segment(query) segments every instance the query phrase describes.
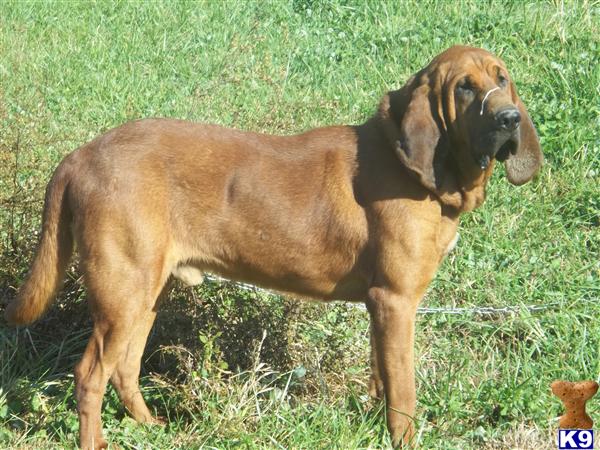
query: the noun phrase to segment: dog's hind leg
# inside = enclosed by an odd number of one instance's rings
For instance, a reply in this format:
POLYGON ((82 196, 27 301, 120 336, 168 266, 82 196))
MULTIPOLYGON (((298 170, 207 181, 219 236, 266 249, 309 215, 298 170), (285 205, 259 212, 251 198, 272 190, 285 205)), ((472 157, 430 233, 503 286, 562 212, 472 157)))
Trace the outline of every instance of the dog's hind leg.
MULTIPOLYGON (((140 258, 121 252, 118 247, 110 243, 105 243, 106 251, 95 249, 93 256, 84 250, 87 254, 83 260, 88 296, 94 322, 93 331, 82 359, 75 368, 76 394, 80 423, 80 446, 85 449, 94 449, 105 448, 109 446, 102 436, 101 417, 101 406, 107 383, 115 373, 118 367, 125 367, 122 372, 132 369, 128 365, 130 351, 141 355, 139 348, 143 346, 155 314, 153 310, 159 293, 162 289, 166 279, 160 258, 145 254, 140 258)), ((149 414, 145 405, 141 408, 141 396, 128 404, 136 413, 149 414)), ((128 372, 126 377, 116 375, 116 379, 129 381, 125 385, 130 387, 131 376, 128 372)))
POLYGON ((147 340, 149 334, 155 319, 158 305, 167 297, 172 284, 171 281, 167 281, 160 294, 154 308, 141 314, 135 330, 127 348, 124 357, 119 363, 111 378, 111 382, 113 386, 117 391, 121 400, 129 413, 137 422, 144 423, 163 423, 160 419, 153 417, 144 400, 139 387, 139 377, 141 366, 141 361, 147 340))
POLYGON ((95 320, 93 331, 82 358, 75 368, 76 395, 80 426, 80 446, 84 449, 100 449, 108 446, 102 435, 102 429, 100 417, 102 402, 108 380, 120 360, 126 351, 128 343, 131 337, 131 325, 129 316, 124 320, 119 317, 114 320, 95 320))

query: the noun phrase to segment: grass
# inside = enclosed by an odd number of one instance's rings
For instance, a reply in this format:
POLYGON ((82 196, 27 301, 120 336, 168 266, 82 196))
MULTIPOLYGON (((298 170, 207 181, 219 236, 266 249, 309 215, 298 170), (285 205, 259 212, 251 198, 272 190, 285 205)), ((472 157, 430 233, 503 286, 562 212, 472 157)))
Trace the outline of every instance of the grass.
MULTIPOLYGON (((397 87, 438 53, 455 42, 484 47, 503 57, 537 126, 547 160, 536 181, 517 189, 507 183, 501 168, 490 183, 486 204, 462 219, 460 244, 443 264, 424 301, 424 306, 473 307, 517 307, 516 314, 428 314, 419 316, 417 332, 419 447, 425 449, 554 449, 554 431, 561 406, 548 390, 553 379, 598 379, 600 338, 600 102, 600 4, 592 1, 569 2, 421 1, 386 2, 297 0, 286 2, 99 2, 89 3, 1 1, 0 7, 0 298, 9 298, 24 277, 36 240, 45 183, 62 157, 101 132, 130 119, 151 116, 175 117, 273 133, 293 133, 320 125, 361 122, 371 115, 384 91, 397 87), (533 311, 519 308, 527 304, 548 307, 533 311)), ((112 389, 107 396, 102 418, 109 438, 123 448, 373 448, 389 446, 381 406, 366 399, 368 324, 365 310, 340 303, 333 305, 308 304, 238 289, 235 285, 210 283, 194 291, 176 290, 160 315, 147 348, 141 385, 150 407, 169 419, 166 428, 137 426, 124 413, 112 389)), ((75 445, 77 429, 71 373, 89 334, 85 295, 75 264, 51 314, 30 328, 14 330, 0 322, 0 446, 4 448, 68 448, 75 445)), ((600 422, 600 402, 589 401, 588 412, 600 422)))

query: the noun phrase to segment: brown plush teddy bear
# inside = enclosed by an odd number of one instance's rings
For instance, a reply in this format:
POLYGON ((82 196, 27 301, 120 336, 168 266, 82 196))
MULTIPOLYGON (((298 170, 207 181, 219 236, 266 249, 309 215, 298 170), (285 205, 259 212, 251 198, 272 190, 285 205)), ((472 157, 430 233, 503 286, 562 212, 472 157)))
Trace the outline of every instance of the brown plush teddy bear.
POLYGON ((551 384, 551 389, 554 394, 562 400, 567 413, 560 417, 559 422, 559 428, 564 429, 591 429, 593 425, 591 417, 587 414, 585 409, 586 401, 595 395, 599 387, 598 382, 592 381, 570 382, 557 380, 551 384))

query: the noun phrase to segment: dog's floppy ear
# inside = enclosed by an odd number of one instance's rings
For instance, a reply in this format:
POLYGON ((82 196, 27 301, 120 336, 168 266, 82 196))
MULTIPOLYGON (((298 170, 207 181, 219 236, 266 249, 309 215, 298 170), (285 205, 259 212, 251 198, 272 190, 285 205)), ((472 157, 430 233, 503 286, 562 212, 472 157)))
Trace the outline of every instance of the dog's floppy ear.
POLYGON ((535 128, 525 106, 518 96, 514 83, 511 84, 513 99, 519 110, 521 115, 520 134, 519 145, 515 152, 506 160, 505 164, 508 180, 515 185, 520 185, 530 181, 538 171, 543 162, 543 156, 535 128))
POLYGON ((442 125, 434 119, 434 103, 438 102, 428 83, 414 79, 400 90, 390 93, 390 111, 398 130, 398 138, 395 143, 395 151, 402 164, 417 176, 422 185, 433 192, 438 192, 444 183, 445 162, 448 151, 445 132, 441 129, 442 125))

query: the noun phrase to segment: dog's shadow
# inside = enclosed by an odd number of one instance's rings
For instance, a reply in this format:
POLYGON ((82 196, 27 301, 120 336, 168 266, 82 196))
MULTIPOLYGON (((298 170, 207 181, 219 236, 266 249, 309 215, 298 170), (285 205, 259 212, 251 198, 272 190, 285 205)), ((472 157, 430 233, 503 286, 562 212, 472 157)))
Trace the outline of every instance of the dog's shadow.
MULTIPOLYGON (((309 372, 310 376, 299 376, 287 392, 299 394, 317 389, 326 393, 329 389, 321 371, 338 373, 351 360, 366 360, 366 349, 356 356, 355 337, 349 336, 348 315, 354 320, 362 320, 363 311, 340 304, 330 305, 301 301, 255 289, 242 289, 236 283, 208 281, 201 286, 189 289, 175 283, 168 297, 159 305, 157 318, 149 336, 142 361, 141 387, 149 407, 160 416, 188 419, 176 402, 164 396, 156 377, 168 383, 172 394, 177 394, 177 386, 188 383, 191 372, 200 373, 210 382, 254 370, 258 362, 274 375, 266 381, 281 389, 285 389, 289 373, 309 372), (328 317, 319 329, 314 324, 328 317)), ((0 373, 0 388, 6 395, 9 411, 17 417, 32 413, 32 398, 39 394, 52 404, 63 403, 69 413, 42 420, 36 427, 49 427, 67 434, 76 429, 76 411, 72 379, 74 366, 80 360, 91 332, 92 324, 86 299, 86 291, 75 262, 67 272, 65 283, 54 304, 43 318, 30 327, 12 328, 1 322, 2 353, 6 369, 0 373)), ((104 410, 107 420, 121 420, 126 414, 114 390, 108 389, 104 410)), ((13 283, 3 284, 1 288, 3 304, 14 295, 13 283)))
POLYGON ((277 298, 262 291, 241 289, 233 283, 210 281, 198 288, 184 288, 177 283, 159 307, 156 321, 148 340, 144 361, 145 372, 154 372, 172 377, 187 376, 180 371, 188 369, 177 360, 177 349, 182 348, 192 358, 197 370, 207 370, 216 367, 237 372, 252 369, 258 359, 273 369, 282 371, 289 370, 293 359, 290 353, 290 342, 294 322, 291 318, 296 317, 300 306, 297 302, 284 298, 277 298))

